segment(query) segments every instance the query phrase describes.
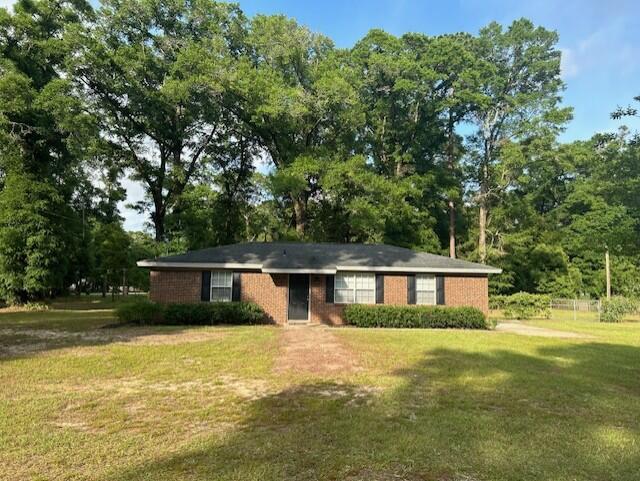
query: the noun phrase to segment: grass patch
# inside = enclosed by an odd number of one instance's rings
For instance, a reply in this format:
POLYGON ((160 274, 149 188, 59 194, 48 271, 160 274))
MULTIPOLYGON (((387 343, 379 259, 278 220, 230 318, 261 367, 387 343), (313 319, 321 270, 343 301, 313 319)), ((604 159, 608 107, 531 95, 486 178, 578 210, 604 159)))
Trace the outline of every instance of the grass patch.
POLYGON ((333 341, 358 358, 357 369, 347 372, 277 369, 286 330, 269 326, 209 327, 186 328, 169 326, 102 328, 115 320, 108 301, 57 302, 48 311, 37 313, 0 313, 0 456, 0 479, 157 480, 279 480, 283 479, 408 480, 637 480, 640 450, 640 323, 602 324, 585 321, 533 320, 530 324, 589 334, 590 340, 538 338, 497 332, 343 328, 330 330, 333 341))

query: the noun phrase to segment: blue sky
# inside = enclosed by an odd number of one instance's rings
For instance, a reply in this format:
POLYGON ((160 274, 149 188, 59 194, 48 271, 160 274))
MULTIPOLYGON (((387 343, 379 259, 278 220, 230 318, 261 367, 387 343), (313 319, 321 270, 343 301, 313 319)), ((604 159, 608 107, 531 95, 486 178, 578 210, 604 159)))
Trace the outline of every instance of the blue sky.
POLYGON ((589 138, 594 132, 615 129, 620 123, 609 119, 609 114, 618 105, 626 105, 636 95, 640 95, 640 0, 560 0, 528 0, 522 1, 492 0, 414 1, 406 0, 326 0, 317 2, 289 0, 242 0, 239 5, 249 15, 260 13, 282 13, 295 18, 301 23, 332 38, 339 47, 350 47, 371 28, 380 28, 397 35, 412 31, 433 35, 462 31, 474 33, 493 20, 505 25, 518 18, 525 17, 540 25, 558 32, 563 56, 563 77, 567 85, 564 95, 564 103, 574 107, 574 119, 561 139, 568 140, 589 138))
MULTIPOLYGON (((615 130, 621 123, 610 119, 609 113, 619 105, 627 105, 633 96, 640 95, 640 0, 523 0, 453 0, 449 1, 419 0, 240 0, 240 6, 248 15, 281 13, 294 18, 311 29, 331 37, 338 47, 350 47, 372 28, 380 28, 397 35, 412 31, 434 35, 459 31, 474 33, 493 20, 505 25, 518 18, 525 17, 540 25, 557 31, 560 37, 559 46, 563 53, 562 74, 567 87, 564 93, 564 104, 574 107, 574 118, 560 138, 565 141, 590 138, 593 133, 615 130)), ((124 208, 125 227, 134 230, 142 227, 146 218, 124 208)), ((143 194, 140 186, 127 182, 128 202, 138 201, 143 194)), ((0 0, 0 6, 10 6, 14 0, 0 0)), ((629 124, 640 131, 640 122, 629 124)))

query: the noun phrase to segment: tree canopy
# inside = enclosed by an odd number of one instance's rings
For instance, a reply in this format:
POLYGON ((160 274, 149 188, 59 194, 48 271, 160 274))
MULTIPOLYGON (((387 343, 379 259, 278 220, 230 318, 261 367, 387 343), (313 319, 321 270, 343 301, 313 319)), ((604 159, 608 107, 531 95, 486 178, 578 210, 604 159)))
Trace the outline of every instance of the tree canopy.
POLYGON ((209 0, 105 0, 97 10, 82 0, 20 0, 11 11, 0 9, 0 298, 11 303, 54 295, 72 287, 87 290, 119 285, 123 270, 133 285, 145 288, 145 276, 133 268, 139 258, 234 242, 280 240, 386 243, 494 264, 505 271, 490 280, 492 293, 536 292, 562 296, 601 296, 604 291, 604 251, 612 253, 613 292, 637 296, 640 255, 640 149, 637 135, 624 127, 624 118, 639 115, 634 104, 612 110, 620 131, 595 133, 591 139, 561 143, 559 135, 571 119, 571 108, 562 104, 558 34, 523 18, 504 26, 493 22, 477 32, 431 36, 417 32, 396 36, 375 28, 349 48, 337 48, 331 39, 281 15, 246 17, 237 5, 209 0), (126 232, 120 207, 126 202, 125 179, 141 184, 145 199, 133 206, 148 222, 144 232, 126 232))

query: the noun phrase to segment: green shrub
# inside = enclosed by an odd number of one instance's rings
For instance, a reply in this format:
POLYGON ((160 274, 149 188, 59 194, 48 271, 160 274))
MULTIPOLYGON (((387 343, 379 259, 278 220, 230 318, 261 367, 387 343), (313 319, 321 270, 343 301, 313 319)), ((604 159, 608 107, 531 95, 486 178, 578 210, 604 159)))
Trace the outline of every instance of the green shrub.
POLYGON ((490 295, 489 298, 489 309, 492 310, 500 310, 504 309, 504 308, 506 301, 510 296, 506 295, 490 295))
POLYGON ((164 323, 168 324, 187 325, 244 324, 254 324, 262 322, 265 317, 264 311, 257 304, 246 302, 221 302, 217 303, 172 304, 167 306, 164 315, 164 323))
POLYGON ((479 309, 471 307, 410 306, 366 305, 353 304, 347 306, 344 311, 345 321, 349 324, 359 327, 421 328, 452 328, 485 329, 489 327, 484 315, 479 309))
POLYGON ((119 320, 124 323, 149 324, 156 324, 161 323, 163 319, 164 307, 145 298, 136 298, 121 303, 116 306, 116 314, 119 320))
POLYGON ((50 306, 44 302, 40 302, 33 301, 25 303, 20 307, 22 307, 24 311, 31 312, 40 312, 49 310, 50 306))
POLYGON ((264 321, 265 317, 264 311, 257 304, 246 302, 235 302, 175 304, 164 305, 153 302, 145 298, 141 298, 124 302, 116 307, 116 313, 120 322, 143 324, 197 325, 234 324, 255 324, 264 321))
POLYGON ((32 301, 24 303, 12 304, 7 305, 0 300, 0 308, 5 309, 10 312, 40 312, 49 310, 50 306, 44 302, 36 302, 32 301))
POLYGON ((211 304, 205 303, 195 303, 193 304, 170 304, 166 306, 164 316, 164 323, 168 324, 185 325, 207 325, 212 324, 210 321, 210 308, 211 304))
POLYGON ((602 302, 601 314, 600 318, 601 322, 621 322, 625 316, 637 312, 639 307, 639 301, 620 296, 616 296, 602 302))
POLYGON ((551 313, 550 308, 550 296, 542 294, 533 294, 524 292, 520 292, 512 295, 491 296, 489 300, 490 308, 503 310, 505 317, 512 317, 518 319, 530 319, 537 316, 549 318, 551 313))

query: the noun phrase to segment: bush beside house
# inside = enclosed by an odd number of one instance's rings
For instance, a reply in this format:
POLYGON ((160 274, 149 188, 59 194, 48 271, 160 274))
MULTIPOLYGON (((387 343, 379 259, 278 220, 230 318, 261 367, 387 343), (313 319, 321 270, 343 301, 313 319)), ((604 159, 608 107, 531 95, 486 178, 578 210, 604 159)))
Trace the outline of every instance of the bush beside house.
POLYGON ((174 304, 164 305, 142 298, 123 303, 116 307, 116 313, 119 320, 124 323, 180 325, 253 324, 263 322, 265 318, 264 311, 257 305, 251 302, 183 304, 174 304))
POLYGON ((517 319, 530 319, 537 316, 542 317, 549 318, 551 313, 550 306, 550 296, 541 294, 532 294, 524 292, 520 292, 512 295, 499 295, 491 296, 489 300, 490 309, 495 310, 502 310, 505 317, 509 317, 517 319))
POLYGON ((120 322, 138 324, 157 324, 162 322, 163 310, 162 306, 145 298, 136 298, 122 303, 116 306, 116 314, 120 322))
POLYGON ((488 329, 489 325, 483 313, 479 309, 471 307, 451 307, 366 305, 353 304, 346 307, 344 313, 346 323, 358 327, 416 328, 454 328, 477 329, 488 329))

